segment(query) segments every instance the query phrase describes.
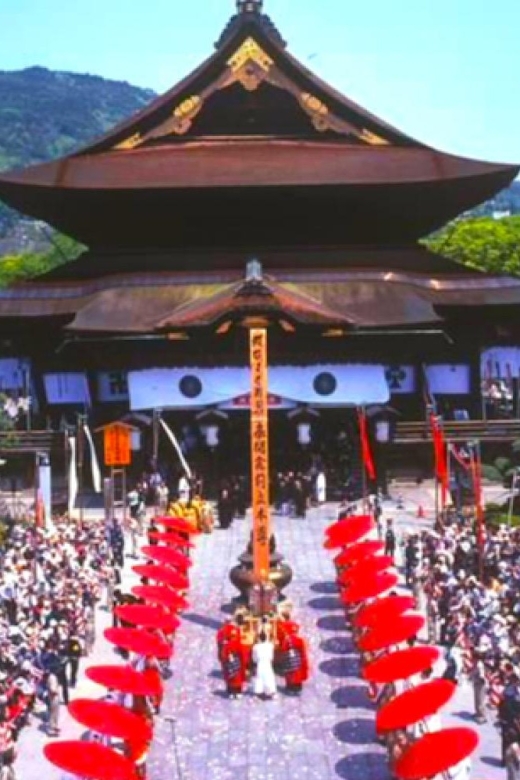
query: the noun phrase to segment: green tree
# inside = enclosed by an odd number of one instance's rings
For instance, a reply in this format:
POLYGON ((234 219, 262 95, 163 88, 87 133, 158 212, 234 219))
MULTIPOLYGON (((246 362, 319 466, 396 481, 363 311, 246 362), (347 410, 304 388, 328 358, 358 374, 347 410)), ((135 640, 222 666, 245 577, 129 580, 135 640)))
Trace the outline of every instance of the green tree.
POLYGON ((451 223, 443 229, 429 237, 425 242, 426 246, 433 251, 476 269, 496 274, 520 275, 520 215, 496 220, 486 217, 482 218, 462 220, 451 223))
POLYGON ((57 234, 53 235, 53 244, 47 252, 37 253, 27 253, 0 257, 0 287, 6 287, 14 283, 39 276, 51 270, 56 267, 74 259, 84 250, 83 246, 67 236, 57 234))

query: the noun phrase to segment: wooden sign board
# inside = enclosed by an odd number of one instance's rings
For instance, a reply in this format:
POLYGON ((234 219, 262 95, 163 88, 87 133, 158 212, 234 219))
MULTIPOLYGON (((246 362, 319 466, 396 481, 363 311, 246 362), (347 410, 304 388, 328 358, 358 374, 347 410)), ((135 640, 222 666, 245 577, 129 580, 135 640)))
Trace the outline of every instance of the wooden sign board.
POLYGON ((131 439, 132 427, 119 423, 115 423, 104 428, 104 458, 106 466, 129 466, 131 463, 131 439))
POLYGON ((269 459, 267 381, 267 329, 250 329, 251 402, 251 449, 253 524, 253 551, 255 580, 263 585, 269 581, 270 561, 270 510, 269 487, 269 459))

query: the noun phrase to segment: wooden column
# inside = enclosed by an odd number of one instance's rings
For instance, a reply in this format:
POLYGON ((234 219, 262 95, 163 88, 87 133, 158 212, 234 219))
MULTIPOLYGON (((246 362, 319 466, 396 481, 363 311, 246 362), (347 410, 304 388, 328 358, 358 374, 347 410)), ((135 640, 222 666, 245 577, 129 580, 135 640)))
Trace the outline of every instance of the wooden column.
POLYGON ((269 461, 268 413, 267 340, 267 330, 263 328, 251 328, 249 332, 250 340, 251 394, 251 473, 253 520, 253 549, 255 578, 258 583, 265 584, 269 581, 270 559, 269 543, 270 537, 269 461))

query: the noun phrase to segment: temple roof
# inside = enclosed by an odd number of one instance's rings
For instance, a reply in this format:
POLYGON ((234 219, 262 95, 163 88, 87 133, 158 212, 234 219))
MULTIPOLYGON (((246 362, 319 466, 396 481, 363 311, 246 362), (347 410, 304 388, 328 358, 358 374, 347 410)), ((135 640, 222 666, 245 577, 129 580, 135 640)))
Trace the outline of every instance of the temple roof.
POLYGON ((352 241, 359 243, 408 241, 417 239, 506 186, 518 172, 517 167, 473 161, 436 151, 404 134, 331 88, 287 52, 283 39, 256 0, 241 1, 216 50, 201 66, 145 109, 77 153, 53 162, 0 175, 0 196, 14 207, 44 220, 93 247, 156 246, 238 245, 247 238, 280 245, 292 244, 303 227, 303 240, 315 243, 352 241), (266 215, 281 224, 266 224, 266 215))
MULTIPOLYGON (((248 300, 244 294, 243 261, 240 270, 202 271, 131 273, 65 282, 51 279, 21 284, 0 291, 0 319, 63 317, 68 330, 77 333, 161 333, 173 329, 217 325, 219 320, 252 314, 281 315, 282 310, 287 320, 325 328, 335 324, 345 327, 348 331, 360 328, 411 327, 442 323, 446 307, 471 308, 486 306, 520 306, 520 279, 490 275, 462 268, 456 273, 447 264, 442 273, 416 273, 406 270, 385 270, 367 262, 365 266, 346 270, 342 268, 270 269, 266 274, 264 291, 255 290, 248 300)), ((435 258, 425 251, 425 266, 435 258)))

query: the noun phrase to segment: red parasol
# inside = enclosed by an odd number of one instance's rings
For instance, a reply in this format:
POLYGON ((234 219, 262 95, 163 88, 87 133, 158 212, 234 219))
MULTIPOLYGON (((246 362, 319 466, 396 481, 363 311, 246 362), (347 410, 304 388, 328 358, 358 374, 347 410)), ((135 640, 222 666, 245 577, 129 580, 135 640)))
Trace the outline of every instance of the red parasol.
POLYGON ((154 565, 134 565, 131 569, 141 577, 159 582, 181 590, 187 590, 189 587, 189 581, 185 574, 176 571, 166 566, 154 565))
POLYGON ((393 557, 388 555, 380 555, 367 557, 342 572, 338 577, 338 582, 345 587, 359 579, 368 576, 372 576, 390 568, 394 565, 393 557))
POLYGON ((385 546, 384 542, 377 540, 366 540, 353 545, 337 554, 333 561, 337 567, 352 565, 369 556, 377 554, 383 551, 385 546))
POLYGON ((335 525, 336 530, 328 534, 324 543, 325 549, 332 549, 344 547, 358 542, 375 528, 375 524, 372 518, 366 515, 360 515, 351 518, 335 525))
POLYGON ((362 628, 371 627, 376 624, 381 618, 386 619, 389 615, 398 616, 410 609, 413 609, 416 605, 414 597, 406 595, 398 595, 381 598, 375 601, 362 607, 354 617, 352 622, 354 626, 362 628))
POLYGON ((398 582, 398 574, 392 571, 384 571, 359 581, 350 585, 348 588, 341 592, 340 597, 343 603, 348 604, 353 604, 377 597, 394 587, 398 582))
POLYGON ((341 519, 330 525, 325 529, 326 536, 333 536, 342 531, 345 525, 348 525, 354 521, 359 521, 360 519, 373 521, 372 515, 351 515, 340 518, 341 519))
POLYGON ((141 551, 143 555, 159 563, 172 566, 186 572, 194 563, 189 558, 179 551, 169 547, 157 545, 149 545, 141 547, 141 551))
POLYGON ((451 699, 456 689, 456 683, 446 679, 438 678, 415 687, 410 688, 391 700, 378 711, 376 717, 376 727, 378 734, 406 728, 433 715, 451 699))
POLYGON ((103 666, 94 666, 86 668, 86 676, 94 682, 107 688, 116 690, 124 694, 131 694, 137 696, 153 696, 159 693, 162 688, 155 685, 142 673, 137 671, 128 665, 105 665, 103 666))
POLYGON ((464 727, 443 729, 439 731, 426 734, 414 743, 394 765, 394 774, 401 780, 421 780, 434 777, 446 771, 470 756, 479 744, 478 734, 474 730, 464 727))
POLYGON ((185 534, 194 535, 201 533, 197 528, 195 528, 183 518, 179 517, 159 517, 154 519, 155 524, 159 524, 171 529, 185 534))
POLYGON ((414 675, 431 668, 436 661, 441 657, 441 652, 438 648, 430 646, 418 646, 394 652, 374 661, 363 668, 362 675, 368 681, 376 683, 389 683, 406 679, 414 675))
POLYGON ((93 742, 85 742, 77 740, 45 744, 43 750, 45 757, 53 764, 66 772, 91 780, 131 780, 137 780, 137 775, 133 762, 119 753, 101 744, 93 742))
POLYGON ((194 543, 176 533, 153 531, 149 531, 147 536, 151 539, 154 539, 176 547, 181 547, 189 549, 194 549, 195 547, 194 543))
POLYGON ((176 617, 166 612, 161 608, 156 606, 142 605, 123 605, 115 608, 114 612, 122 621, 146 628, 161 630, 169 634, 176 630, 180 624, 180 620, 176 617))
POLYGON ((166 642, 160 638, 143 629, 129 628, 109 628, 104 630, 104 635, 108 641, 131 652, 147 656, 153 656, 160 659, 170 658, 173 653, 171 646, 166 642))
POLYGON ((373 652, 397 645, 417 635, 426 622, 422 615, 415 613, 398 616, 390 616, 388 623, 382 622, 359 639, 357 645, 359 650, 363 652, 373 652))
POLYGON ((162 586, 139 585, 132 587, 132 593, 139 598, 149 602, 160 604, 174 611, 184 610, 189 607, 188 601, 170 588, 162 586))
POLYGON ((144 718, 117 704, 104 701, 97 701, 89 699, 77 699, 69 704, 68 709, 73 718, 90 730, 100 734, 119 739, 130 741, 141 738, 148 742, 152 736, 152 730, 149 724, 144 718))

